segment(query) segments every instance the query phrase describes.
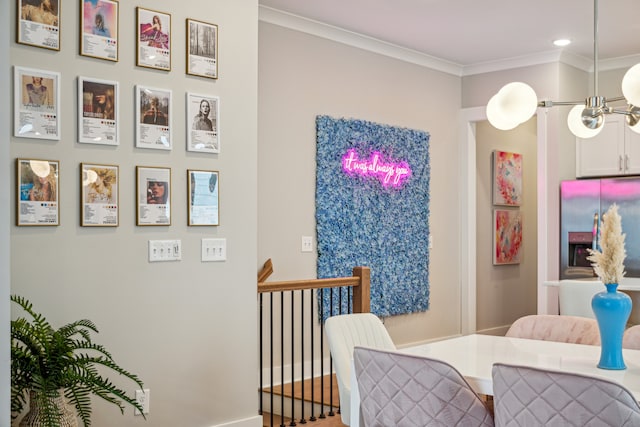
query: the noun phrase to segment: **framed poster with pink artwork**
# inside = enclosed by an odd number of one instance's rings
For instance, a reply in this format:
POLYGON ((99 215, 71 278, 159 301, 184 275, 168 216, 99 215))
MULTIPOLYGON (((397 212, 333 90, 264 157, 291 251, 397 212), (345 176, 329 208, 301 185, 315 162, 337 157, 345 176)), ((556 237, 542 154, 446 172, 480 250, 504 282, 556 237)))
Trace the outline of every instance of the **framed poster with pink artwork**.
POLYGON ((171 71, 171 14, 160 12, 153 10, 137 7, 137 52, 136 57, 138 66, 168 71, 171 71))
POLYGON ((522 241, 523 235, 522 228, 523 224, 522 219, 522 214, 520 210, 495 209, 493 217, 493 236, 493 265, 516 264, 520 264, 522 257, 522 241))
POLYGON ((493 204, 505 206, 520 206, 522 202, 522 154, 495 150, 493 154, 493 204))
POLYGON ((87 56, 117 62, 119 58, 118 27, 119 29, 119 5, 118 1, 108 0, 81 0, 80 7, 80 55, 87 56))

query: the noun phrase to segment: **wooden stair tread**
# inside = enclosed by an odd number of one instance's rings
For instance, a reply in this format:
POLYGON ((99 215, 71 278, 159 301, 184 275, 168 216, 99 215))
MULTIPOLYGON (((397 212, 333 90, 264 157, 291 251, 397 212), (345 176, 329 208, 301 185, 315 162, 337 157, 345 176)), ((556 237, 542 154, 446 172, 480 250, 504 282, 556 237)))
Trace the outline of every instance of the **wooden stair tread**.
MULTIPOLYGON (((311 387, 314 386, 314 402, 320 405, 322 387, 324 388, 325 414, 325 418, 320 418, 320 414, 314 414, 316 418, 313 422, 307 418, 311 415, 305 413, 306 421, 303 425, 297 418, 294 425, 299 426, 308 424, 313 426, 332 427, 347 427, 341 421, 339 410, 339 400, 337 380, 335 375, 323 377, 322 385, 318 376, 314 380, 308 379, 304 381, 304 401, 311 402, 311 387), (333 388, 333 399, 334 415, 329 415, 330 407, 330 393, 333 388)), ((274 406, 278 408, 278 401, 281 395, 298 400, 302 399, 302 382, 295 382, 293 385, 289 383, 282 386, 273 386, 274 406)), ((273 414, 273 427, 278 427, 281 425, 288 426, 292 425, 289 417, 282 420, 279 415, 273 414)), ((271 414, 265 412, 263 415, 263 425, 266 427, 270 426, 271 418, 271 414)), ((263 392, 267 393, 271 391, 271 388, 265 388, 263 392)))

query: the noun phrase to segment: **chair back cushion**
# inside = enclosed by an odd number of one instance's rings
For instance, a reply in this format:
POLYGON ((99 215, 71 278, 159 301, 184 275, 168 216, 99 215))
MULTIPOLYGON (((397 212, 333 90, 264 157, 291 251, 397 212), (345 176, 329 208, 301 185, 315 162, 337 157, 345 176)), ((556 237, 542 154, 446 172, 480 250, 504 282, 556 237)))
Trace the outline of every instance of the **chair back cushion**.
POLYGON ((551 341, 595 345, 600 345, 600 336, 597 321, 583 317, 573 316, 545 315, 529 315, 517 319, 511 326, 505 335, 509 337, 524 338, 551 341))
POLYGON ((378 317, 371 313, 356 313, 332 316, 325 321, 325 329, 336 374, 340 401, 340 410, 342 422, 346 425, 350 425, 350 393, 351 371, 354 347, 358 345, 384 349, 392 349, 396 348, 384 325, 378 317))
POLYGON ((356 347, 354 351, 354 363, 361 400, 361 415, 365 427, 412 426, 431 426, 450 427, 454 426, 487 427, 494 425, 492 414, 479 397, 455 368, 442 361, 425 357, 384 350, 356 347))
POLYGON ((601 281, 573 280, 561 280, 559 286, 559 303, 560 315, 564 315, 585 317, 595 319, 595 315, 592 309, 591 302, 594 294, 607 290, 601 281))
POLYGON ((496 426, 507 427, 542 426, 561 426, 592 427, 599 426, 622 427, 640 426, 640 407, 629 390, 619 384, 604 379, 577 374, 545 370, 536 368, 496 363, 492 369, 494 396, 494 410, 496 426))

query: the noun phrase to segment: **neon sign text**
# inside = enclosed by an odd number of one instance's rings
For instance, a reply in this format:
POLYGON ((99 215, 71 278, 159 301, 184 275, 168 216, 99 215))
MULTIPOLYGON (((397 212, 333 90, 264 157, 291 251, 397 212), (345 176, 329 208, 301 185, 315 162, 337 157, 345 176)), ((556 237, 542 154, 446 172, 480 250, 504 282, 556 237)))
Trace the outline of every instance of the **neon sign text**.
POLYGON ((399 162, 385 162, 379 152, 372 152, 368 159, 359 159, 358 155, 354 149, 349 149, 342 159, 342 163, 343 171, 350 175, 357 174, 367 177, 376 177, 385 186, 401 187, 404 183, 411 175, 411 170, 407 162, 403 161, 399 162))

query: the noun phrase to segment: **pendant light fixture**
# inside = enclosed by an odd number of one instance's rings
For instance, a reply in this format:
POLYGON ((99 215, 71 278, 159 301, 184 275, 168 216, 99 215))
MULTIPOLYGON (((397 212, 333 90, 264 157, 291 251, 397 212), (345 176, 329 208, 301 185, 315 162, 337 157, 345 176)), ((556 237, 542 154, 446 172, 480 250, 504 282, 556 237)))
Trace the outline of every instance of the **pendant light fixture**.
POLYGON ((593 137, 601 131, 605 122, 605 116, 609 114, 622 114, 626 116, 627 123, 633 131, 640 133, 640 64, 635 65, 628 70, 622 81, 622 89, 623 97, 607 98, 598 95, 598 0, 594 0, 594 95, 583 101, 551 101, 547 100, 538 102, 535 92, 529 85, 521 82, 515 82, 507 84, 495 95, 488 102, 486 111, 489 122, 499 130, 509 130, 530 119, 538 107, 549 108, 554 106, 569 105, 574 105, 569 114, 567 120, 568 127, 575 136, 582 138, 588 138, 593 137), (622 110, 611 107, 607 104, 626 100, 628 107, 622 110))

